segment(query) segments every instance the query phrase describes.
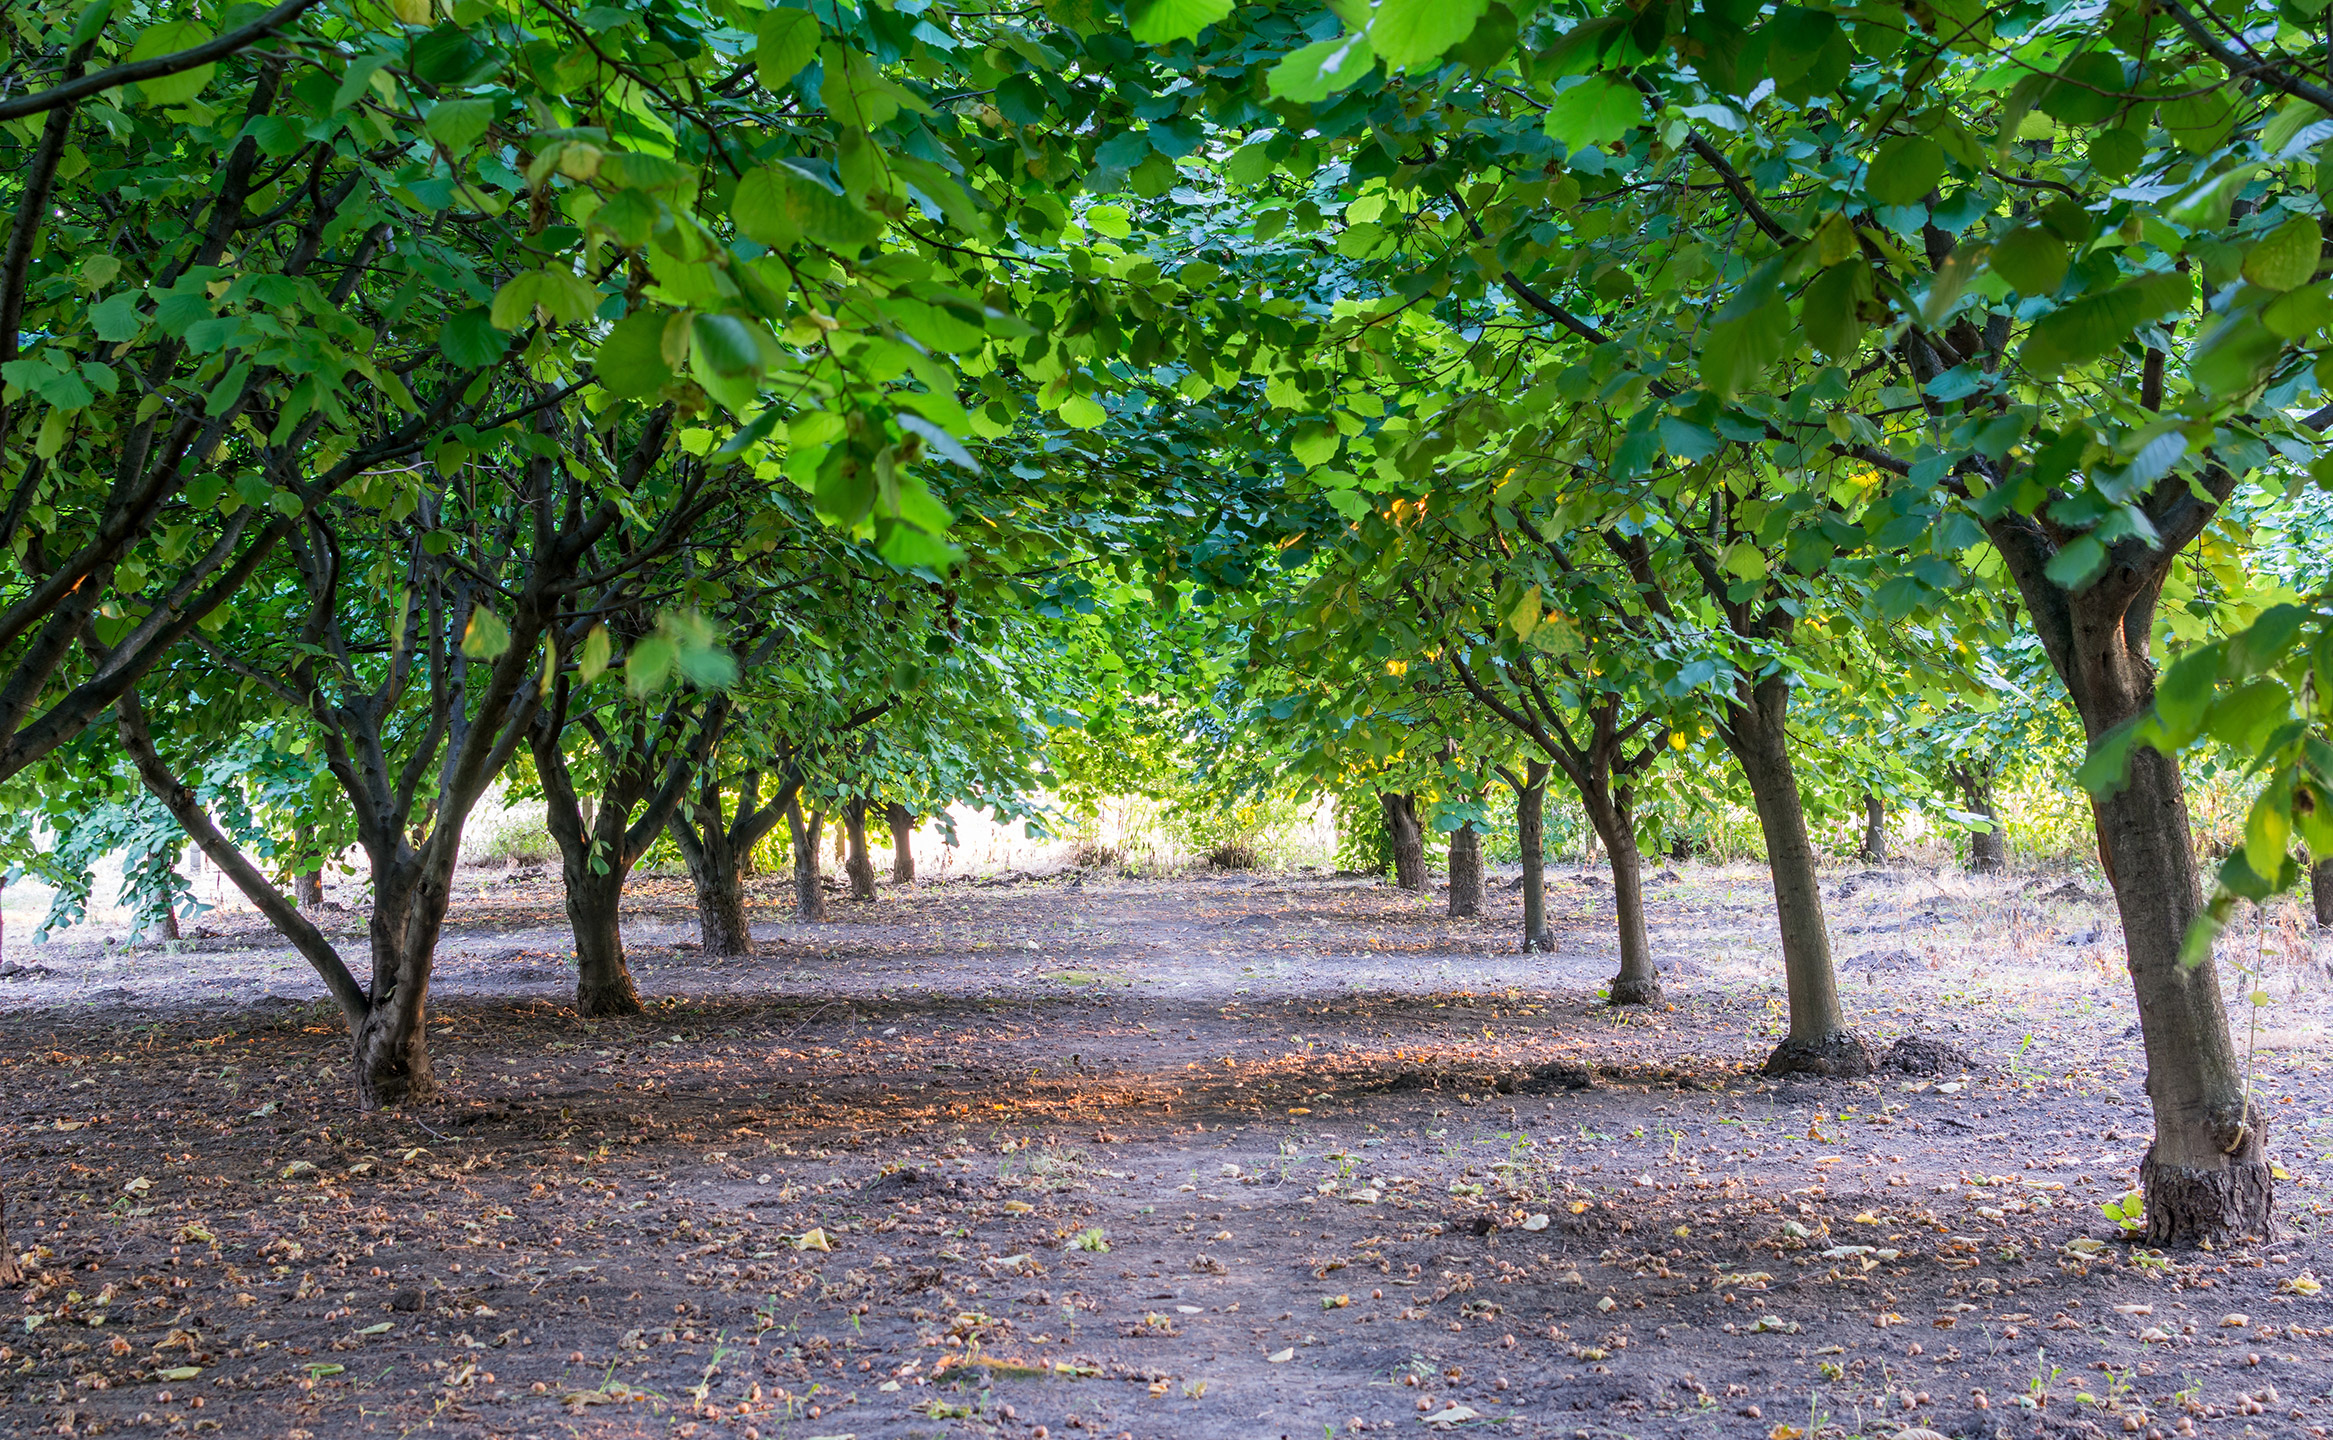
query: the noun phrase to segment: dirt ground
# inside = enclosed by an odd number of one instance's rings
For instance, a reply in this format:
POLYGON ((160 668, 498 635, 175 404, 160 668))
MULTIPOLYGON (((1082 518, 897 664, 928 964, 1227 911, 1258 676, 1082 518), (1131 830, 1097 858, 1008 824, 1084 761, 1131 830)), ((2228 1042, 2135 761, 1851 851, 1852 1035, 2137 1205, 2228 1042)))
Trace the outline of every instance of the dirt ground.
POLYGON ((1653 877, 1650 918, 1669 1005, 1617 1014, 1596 1001, 1614 965, 1608 885, 1561 871, 1551 889, 1559 953, 1515 954, 1520 900, 1503 887, 1481 921, 1368 881, 1301 875, 1138 881, 1095 876, 895 888, 817 928, 782 923, 781 881, 757 890, 757 955, 717 964, 696 955, 685 884, 646 876, 633 885, 627 934, 650 1015, 590 1024, 573 1015, 557 898, 538 873, 470 873, 439 967, 430 1040, 447 1097, 412 1116, 354 1110, 341 1025, 303 964, 255 929, 136 950, 90 940, 11 949, 0 995, 9 1237, 37 1263, 0 1335, 0 1432, 323 1437, 1290 1437, 1447 1430, 1548 1437, 1793 1436, 2324 1435, 2333 1417, 2333 1248, 2328 1247, 2328 968, 2290 915, 2232 936, 2222 973, 2284 1172, 2280 1244, 2161 1256, 2126 1245, 2099 1206, 2128 1189, 2150 1127, 2112 908, 2057 877, 1986 882, 1909 871, 1840 873, 1825 887, 1852 1020, 1877 1048, 1920 1035, 1974 1058, 1866 1082, 1768 1082, 1754 1073, 1784 1019, 1767 889, 1755 869, 1684 865, 1653 877))

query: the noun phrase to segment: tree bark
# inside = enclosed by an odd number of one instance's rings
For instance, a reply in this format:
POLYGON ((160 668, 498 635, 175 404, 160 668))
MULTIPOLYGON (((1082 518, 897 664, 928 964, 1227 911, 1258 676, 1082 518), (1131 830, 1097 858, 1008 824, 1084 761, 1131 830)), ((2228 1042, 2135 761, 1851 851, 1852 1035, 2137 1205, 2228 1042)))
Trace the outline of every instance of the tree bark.
POLYGON ((1635 835, 1630 793, 1616 786, 1603 794, 1592 789, 1583 792, 1586 813, 1609 858, 1614 890, 1616 930, 1620 951, 1620 969, 1609 988, 1609 1003, 1615 1006, 1661 1004, 1663 995, 1652 959, 1643 904, 1642 862, 1635 835))
POLYGON ((1774 891, 1789 998, 1789 1033, 1764 1064, 1767 1074, 1810 1073, 1832 1076, 1864 1076, 1873 1070, 1872 1056, 1861 1038, 1846 1026, 1839 999, 1815 861, 1787 742, 1788 686, 1780 673, 1761 678, 1741 700, 1727 707, 1727 744, 1742 765, 1756 803, 1774 891))
POLYGON ((1449 845, 1449 881, 1448 916, 1455 918, 1472 918, 1481 916, 1484 900, 1484 874, 1480 838, 1469 822, 1452 833, 1449 845))
POLYGON ((1954 767, 1953 777, 1967 809, 1988 821, 1989 829, 1970 831, 1970 872, 1977 874, 2002 874, 2007 872, 2009 858, 2005 828, 1999 817, 1989 773, 1970 766, 1954 767))
POLYGON ((1888 860, 1884 805, 1874 792, 1865 791, 1861 800, 1865 818, 1864 830, 1858 851, 1858 860, 1868 865, 1882 865, 1888 860))
POLYGON ((294 904, 302 910, 318 910, 324 905, 324 890, 321 869, 299 873, 294 878, 294 904))
MULTIPOLYGON (((2188 1245, 2243 1236, 2276 1237, 2274 1179, 2265 1153, 2262 1116, 2251 1106, 2225 1014, 2216 965, 2208 950, 2191 966, 2181 952, 2206 910, 2178 761, 2149 747, 2131 749, 2125 781, 2113 794, 2093 799, 2102 862, 2115 893, 2140 1020, 2156 1134, 2139 1170, 2149 1244, 2188 1245)), ((2122 542, 2105 569, 2083 589, 2069 592, 2046 574, 2055 547, 2040 523, 2012 513, 1988 522, 2049 658, 2072 698, 2093 748, 2153 705, 2152 619, 2169 566, 2217 508, 2181 476, 2149 501, 2161 543, 2122 542)), ((2231 474, 2210 466, 2202 479, 2223 496, 2237 483, 2231 474)))
POLYGON ((1422 830, 1415 812, 1415 798, 1413 794, 1397 792, 1379 792, 1379 798, 1385 814, 1394 857, 1396 885, 1401 889, 1422 893, 1426 887, 1426 871, 1422 830))
POLYGON ((824 835, 824 813, 818 810, 809 811, 806 818, 798 796, 789 800, 787 810, 793 860, 792 865, 796 899, 794 919, 797 923, 818 923, 827 920, 820 870, 820 845, 824 835))
POLYGON ((2333 928, 2333 858, 2316 861, 2311 869, 2311 887, 2315 919, 2320 928, 2333 928))
POLYGON ((375 904, 367 926, 375 974, 371 1003, 352 1038, 358 1092, 362 1106, 371 1109, 426 1103, 439 1093, 424 1025, 434 947, 450 897, 450 865, 442 876, 435 867, 387 866, 387 884, 376 874, 375 904))
POLYGON ((917 824, 916 816, 901 803, 894 801, 888 804, 886 814, 893 850, 892 880, 895 885, 911 884, 916 876, 913 846, 913 835, 917 824))
POLYGON ((868 802, 864 796, 854 796, 847 801, 843 813, 843 822, 847 843, 846 872, 849 880, 851 899, 863 902, 875 900, 876 876, 867 841, 866 822, 868 802))
POLYGON ((566 909, 576 946, 577 966, 576 998, 578 1013, 588 1018, 639 1014, 644 1008, 627 962, 620 931, 620 905, 624 876, 611 865, 602 873, 593 873, 587 860, 579 875, 575 867, 563 864, 566 909))
POLYGON ((1522 783, 1516 786, 1517 826, 1522 871, 1523 929, 1522 952, 1551 952, 1554 948, 1546 917, 1544 831, 1544 803, 1551 766, 1543 760, 1529 760, 1522 783))
POLYGON ((12 1288, 22 1284, 25 1278, 14 1247, 7 1239, 5 1220, 5 1194, 0 1192, 0 1288, 12 1288))
POLYGON ((752 942, 746 909, 741 858, 716 813, 701 829, 676 817, 671 830, 690 873, 696 896, 701 951, 708 956, 740 956, 752 953, 752 942))

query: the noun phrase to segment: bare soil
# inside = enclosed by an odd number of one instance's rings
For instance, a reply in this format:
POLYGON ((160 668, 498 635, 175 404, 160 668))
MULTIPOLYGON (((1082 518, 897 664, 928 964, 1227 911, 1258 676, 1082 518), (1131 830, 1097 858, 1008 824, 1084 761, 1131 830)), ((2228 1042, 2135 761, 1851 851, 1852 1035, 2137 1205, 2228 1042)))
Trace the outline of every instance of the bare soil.
POLYGON ((1768 891, 1752 869, 1681 865, 1649 887, 1666 1007, 1615 1013, 1596 998, 1615 965, 1607 885, 1563 872, 1551 888, 1558 953, 1515 954, 1520 900, 1503 887, 1481 921, 1365 880, 1254 875, 1149 882, 1093 877, 894 888, 816 928, 781 923, 783 881, 756 882, 757 955, 717 964, 696 954, 685 883, 647 876, 633 885, 626 934, 650 1014, 617 1023, 578 1020, 556 894, 538 874, 471 874, 438 968, 431 1041, 446 1097, 409 1115, 354 1110, 340 1022, 295 956, 243 921, 169 951, 83 942, 12 948, 0 993, 9 1238, 35 1262, 0 1335, 0 1433, 604 1437, 1296 1437, 1451 1430, 1534 1436, 1774 1436, 2324 1435, 2333 1412, 2333 1251, 2326 1240, 2328 971, 2289 915, 2232 938, 2222 976, 2269 1115, 2289 1235, 2273 1246, 2163 1256, 2131 1248, 2099 1206, 2129 1188, 2150 1126, 2112 907, 2057 879, 1982 882, 1903 870, 1835 875, 1826 889, 1854 1023, 1924 1069, 1860 1082, 1770 1082, 1755 1072, 1783 1025, 1768 891))

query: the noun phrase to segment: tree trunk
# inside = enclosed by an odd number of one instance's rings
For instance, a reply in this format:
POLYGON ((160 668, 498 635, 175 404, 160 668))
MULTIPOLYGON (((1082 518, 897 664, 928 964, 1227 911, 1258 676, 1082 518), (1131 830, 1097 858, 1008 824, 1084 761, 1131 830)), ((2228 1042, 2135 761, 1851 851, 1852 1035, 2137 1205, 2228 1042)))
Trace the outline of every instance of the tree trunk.
POLYGON ((1970 830, 1970 872, 1977 874, 2002 874, 2008 871, 2008 851, 2005 828, 1999 817, 1989 775, 1970 767, 1958 767, 1954 773, 1966 808, 1988 821, 1988 830, 1970 830))
POLYGON ((2314 912, 2317 924, 2322 928, 2333 928, 2333 858, 2316 861, 2311 870, 2311 886, 2314 912))
POLYGON ((2180 962, 2182 942, 2205 907, 2177 760, 2142 746, 2132 752, 2129 785, 2097 806, 2101 838, 2108 857, 2140 1014, 2157 1135, 2141 1165, 2148 1242, 2163 1246, 2234 1234, 2274 1235, 2273 1190, 2259 1116, 2249 1106, 2226 1020, 2214 959, 2190 966, 2180 962))
POLYGON ((1643 905, 1642 862, 1636 839, 1630 802, 1624 791, 1605 795, 1584 795, 1586 812, 1609 857, 1614 889, 1616 927, 1620 951, 1620 969, 1609 988, 1609 1002, 1614 1005, 1661 1004, 1663 995, 1651 956, 1643 905))
POLYGON ((0 1288, 11 1288, 21 1285, 25 1278, 14 1247, 7 1239, 5 1220, 5 1195, 0 1193, 0 1288))
POLYGON ((1789 998, 1789 1033, 1764 1064, 1766 1074, 1809 1073, 1831 1076, 1864 1076, 1874 1065, 1866 1044, 1846 1026, 1840 1004, 1819 887, 1819 878, 1786 736, 1788 693, 1786 678, 1775 674, 1759 681, 1744 703, 1729 706, 1728 742, 1743 767, 1757 807, 1774 891, 1789 998))
POLYGON ((1401 889, 1422 893, 1426 887, 1426 872, 1422 830, 1416 816, 1414 795, 1400 792, 1380 792, 1379 796, 1386 819, 1394 857, 1396 884, 1401 889))
POLYGON ((320 869, 300 873, 294 877, 294 904, 302 910, 318 910, 324 905, 324 888, 320 869))
POLYGON ((915 878, 915 862, 912 840, 917 821, 915 815, 902 804, 895 801, 888 804, 886 814, 893 850, 892 880, 895 885, 911 884, 915 878))
POLYGON ((376 865, 375 905, 368 926, 374 974, 369 1006, 352 1031, 352 1049, 360 1101, 366 1109, 422 1104, 436 1097, 438 1088, 426 1042, 426 1002, 434 948, 451 890, 416 863, 376 865))
POLYGON ((695 891, 702 952, 709 956, 740 956, 752 953, 752 941, 746 912, 741 858, 730 844, 715 813, 699 834, 698 827, 676 816, 670 829, 690 873, 695 891))
POLYGON ((1546 917, 1544 831, 1544 801, 1551 767, 1544 761, 1527 761, 1525 783, 1517 789, 1517 827, 1522 870, 1523 926, 1522 952, 1551 952, 1554 948, 1546 917))
POLYGON ((1868 865, 1879 865, 1887 862, 1887 850, 1884 806, 1877 794, 1867 791, 1861 796, 1865 819, 1864 830, 1858 852, 1858 860, 1868 865))
POLYGON ((847 840, 846 873, 849 879, 851 898, 855 901, 871 901, 875 899, 876 877, 867 842, 866 817, 868 802, 864 797, 853 797, 846 802, 843 817, 843 825, 847 840))
POLYGON ((576 1002, 579 1015, 592 1018, 642 1013, 643 1005, 628 966, 620 931, 620 902, 625 876, 621 867, 603 862, 604 873, 593 873, 588 851, 581 866, 563 858, 565 904, 576 948, 577 968, 576 1002))
POLYGON ((789 800, 787 811, 792 846, 796 907, 793 919, 799 923, 819 923, 827 919, 820 873, 820 844, 824 835, 824 813, 813 809, 806 818, 798 799, 789 800))
POLYGON ((1472 918, 1481 916, 1484 899, 1484 875, 1480 838, 1469 822, 1452 833, 1449 845, 1449 883, 1448 916, 1455 918, 1472 918))

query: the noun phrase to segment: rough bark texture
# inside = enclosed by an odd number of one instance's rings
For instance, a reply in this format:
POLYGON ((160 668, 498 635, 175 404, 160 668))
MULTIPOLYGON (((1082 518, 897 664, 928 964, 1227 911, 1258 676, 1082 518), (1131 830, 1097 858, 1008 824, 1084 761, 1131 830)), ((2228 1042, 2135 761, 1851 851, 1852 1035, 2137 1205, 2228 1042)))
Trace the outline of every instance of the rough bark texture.
POLYGON ((2315 920, 2320 927, 2333 928, 2333 859, 2317 860, 2311 870, 2311 887, 2315 920))
POLYGON ((324 891, 321 870, 304 872, 294 877, 294 902, 301 910, 313 910, 321 908, 324 902, 324 891))
POLYGON ((713 824, 702 829, 676 820, 671 830, 692 878, 696 897, 701 949, 706 955, 737 956, 751 953, 752 943, 745 904, 741 858, 716 814, 713 824))
MULTIPOLYGON (((2124 785, 2093 803, 2101 855, 2119 910, 2148 1066, 2147 1085, 2157 1132, 2141 1168, 2146 1239, 2161 1246, 2276 1234, 2273 1178, 2265 1155, 2260 1118, 2247 1103, 2242 1066, 2231 1039, 2214 958, 2182 964, 2182 946, 2205 905, 2178 761, 2148 747, 2131 751, 2124 785)), ((2168 569, 2237 483, 2232 474, 2208 465, 2200 486, 2180 476, 2146 499, 2156 538, 2117 543, 2106 566, 2083 590, 2069 591, 2047 576, 2056 541, 2041 522, 2011 513, 1987 526, 2015 578, 2028 614, 2094 745, 2153 703, 2152 620, 2168 569)))
POLYGON ((1612 1005, 1661 1004, 1663 995, 1652 960, 1643 905, 1642 859, 1635 836, 1630 794, 1625 788, 1585 795, 1587 813, 1609 856, 1614 892, 1616 926, 1620 952, 1620 968, 1608 990, 1612 1005))
POLYGON ((916 876, 913 837, 917 822, 916 816, 901 803, 895 801, 888 804, 886 814, 893 851, 892 880, 895 885, 911 884, 916 876))
POLYGON ((1523 905, 1523 952, 1552 951, 1555 946, 1546 921, 1544 831, 1544 804, 1550 767, 1545 761, 1528 761, 1522 784, 1516 786, 1518 842, 1521 854, 1523 905))
POLYGON ((1821 898, 1818 873, 1786 737, 1788 686, 1783 675, 1767 676, 1727 710, 1727 745, 1742 765, 1756 804, 1774 890, 1789 1000, 1790 1024, 1787 1039, 1767 1058, 1767 1074, 1811 1073, 1829 1076, 1860 1076, 1872 1073, 1873 1060, 1866 1044, 1844 1023, 1821 898))
POLYGON ((789 802, 787 816, 792 844, 792 869, 796 900, 794 919, 799 923, 822 923, 827 917, 820 871, 820 843, 824 835, 824 813, 817 810, 809 811, 806 817, 798 799, 789 802))
POLYGON ((1865 818, 1864 831, 1858 848, 1858 859, 1867 865, 1884 864, 1888 858, 1887 849, 1884 805, 1876 794, 1866 791, 1861 800, 1865 818))
POLYGON ((1484 898, 1484 877, 1480 838, 1469 823, 1451 834, 1448 864, 1449 882, 1448 915, 1454 918, 1474 918, 1482 913, 1484 898))
POLYGON ((845 869, 849 881, 851 899, 863 902, 874 900, 876 892, 876 876, 867 841, 866 822, 868 803, 864 797, 852 797, 845 805, 842 822, 847 841, 845 869))
POLYGON ((611 867, 607 873, 591 873, 587 862, 581 874, 563 865, 566 909, 576 948, 578 1013, 589 1018, 641 1013, 643 1005, 627 964, 620 931, 620 903, 624 877, 611 867))
POLYGON ((1998 813, 1989 772, 1966 766, 1954 767, 1952 774, 1966 809, 1989 822, 1989 830, 1970 830, 1970 872, 1978 874, 2004 874, 2010 868, 2006 832, 1998 813))
POLYGON ((450 884, 433 872, 407 879, 401 876, 384 891, 376 882, 376 898, 368 929, 374 975, 371 1005, 352 1037, 359 1101, 368 1109, 425 1103, 438 1093, 424 1022, 434 946, 450 896, 450 884))
POLYGON ((1396 885, 1401 889, 1422 893, 1426 887, 1426 869, 1422 829, 1416 816, 1414 794, 1381 791, 1379 796, 1385 815, 1394 857, 1396 885))
POLYGON ((5 1194, 0 1192, 0 1288, 11 1288, 21 1285, 25 1278, 17 1257, 17 1251, 7 1238, 5 1222, 5 1194))

